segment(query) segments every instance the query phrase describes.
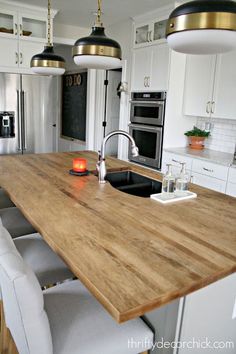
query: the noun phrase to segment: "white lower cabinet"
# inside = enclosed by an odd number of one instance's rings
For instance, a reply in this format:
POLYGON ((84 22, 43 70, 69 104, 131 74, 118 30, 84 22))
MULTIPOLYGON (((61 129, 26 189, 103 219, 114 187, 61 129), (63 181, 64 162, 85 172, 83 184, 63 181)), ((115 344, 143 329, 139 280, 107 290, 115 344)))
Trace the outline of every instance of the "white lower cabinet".
POLYGON ((223 193, 225 193, 226 189, 226 181, 221 180, 213 177, 208 177, 210 176, 199 174, 201 173, 192 172, 191 176, 192 178, 191 182, 200 186, 213 190, 223 193))
POLYGON ((236 197, 236 184, 234 184, 230 182, 227 183, 226 194, 230 196, 236 197))
POLYGON ((231 196, 236 197, 236 168, 232 167, 229 169, 228 184, 227 182, 226 194, 231 196))
MULTIPOLYGON (((236 303, 236 273, 235 273, 187 296, 185 300, 182 321, 182 325, 180 329, 179 337, 181 346, 177 354, 197 354, 201 353, 214 354, 235 354, 236 350, 236 321, 235 317, 236 303)), ((181 317, 182 313, 178 315, 181 317)))
POLYGON ((163 151, 162 168, 162 172, 165 173, 167 169, 166 165, 169 164, 173 165, 172 166, 172 170, 174 174, 174 175, 178 175, 180 173, 181 169, 181 163, 186 163, 186 168, 190 174, 192 166, 192 159, 186 156, 177 155, 163 151))

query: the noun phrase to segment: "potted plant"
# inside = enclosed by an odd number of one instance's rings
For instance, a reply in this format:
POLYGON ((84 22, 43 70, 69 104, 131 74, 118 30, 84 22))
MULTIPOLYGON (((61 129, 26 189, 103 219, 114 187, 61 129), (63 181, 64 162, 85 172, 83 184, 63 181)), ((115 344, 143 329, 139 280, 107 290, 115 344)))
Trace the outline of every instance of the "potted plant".
POLYGON ((210 133, 210 132, 203 130, 200 129, 195 126, 194 127, 192 130, 185 132, 185 134, 189 139, 189 145, 191 149, 195 149, 200 150, 204 149, 204 144, 205 138, 209 137, 210 133))

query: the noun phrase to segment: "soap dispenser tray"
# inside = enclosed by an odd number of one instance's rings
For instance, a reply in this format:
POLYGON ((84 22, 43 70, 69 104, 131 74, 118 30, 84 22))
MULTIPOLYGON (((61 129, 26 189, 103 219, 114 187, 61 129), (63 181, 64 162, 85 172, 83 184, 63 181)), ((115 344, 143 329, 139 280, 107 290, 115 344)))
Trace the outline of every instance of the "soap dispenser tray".
POLYGON ((150 195, 150 198, 162 204, 168 204, 177 202, 185 200, 193 199, 197 197, 197 194, 193 192, 187 191, 179 193, 177 192, 176 192, 172 195, 167 194, 169 193, 162 193, 154 194, 150 195))

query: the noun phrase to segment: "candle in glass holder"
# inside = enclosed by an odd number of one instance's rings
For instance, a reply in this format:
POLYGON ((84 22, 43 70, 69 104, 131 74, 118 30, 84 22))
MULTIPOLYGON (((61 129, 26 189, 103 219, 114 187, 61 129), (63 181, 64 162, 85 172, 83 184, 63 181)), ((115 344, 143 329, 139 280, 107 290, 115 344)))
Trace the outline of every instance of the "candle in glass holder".
POLYGON ((73 170, 74 172, 83 173, 87 171, 87 160, 82 158, 77 158, 73 159, 73 170))

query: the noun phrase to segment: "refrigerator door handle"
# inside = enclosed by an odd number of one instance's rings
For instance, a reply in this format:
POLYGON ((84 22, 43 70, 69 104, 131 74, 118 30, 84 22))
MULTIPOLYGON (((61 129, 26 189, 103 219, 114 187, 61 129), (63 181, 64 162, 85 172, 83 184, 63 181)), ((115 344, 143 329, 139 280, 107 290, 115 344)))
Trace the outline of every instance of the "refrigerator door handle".
POLYGON ((21 91, 17 90, 17 114, 18 130, 18 136, 17 134, 18 140, 18 147, 17 149, 18 151, 22 151, 22 141, 21 126, 21 122, 20 115, 21 117, 20 102, 20 92, 21 91))
POLYGON ((21 91, 21 118, 22 134, 22 147, 23 151, 27 150, 26 141, 26 130, 25 113, 25 92, 23 91, 21 91))

